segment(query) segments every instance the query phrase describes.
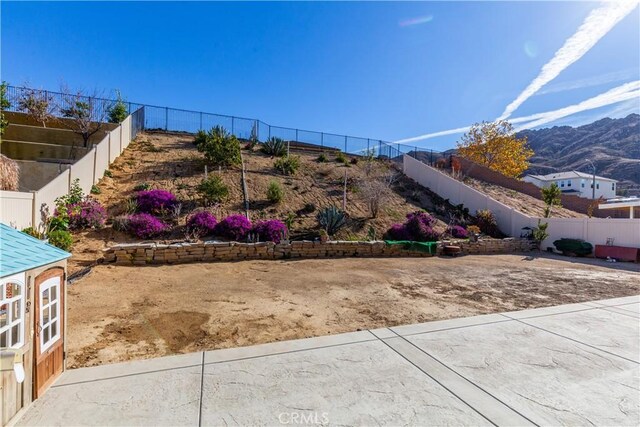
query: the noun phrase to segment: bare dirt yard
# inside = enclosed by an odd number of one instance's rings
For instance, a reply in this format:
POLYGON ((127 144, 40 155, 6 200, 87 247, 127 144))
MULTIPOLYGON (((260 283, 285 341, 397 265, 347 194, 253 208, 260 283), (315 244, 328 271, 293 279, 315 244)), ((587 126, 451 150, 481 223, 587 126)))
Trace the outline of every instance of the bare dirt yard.
POLYGON ((627 263, 609 264, 604 261, 536 255, 492 255, 449 258, 326 259, 287 261, 256 261, 170 265, 144 268, 98 265, 92 272, 68 288, 68 354, 70 367, 87 366, 211 349, 224 348, 435 320, 640 294, 640 265, 627 263))

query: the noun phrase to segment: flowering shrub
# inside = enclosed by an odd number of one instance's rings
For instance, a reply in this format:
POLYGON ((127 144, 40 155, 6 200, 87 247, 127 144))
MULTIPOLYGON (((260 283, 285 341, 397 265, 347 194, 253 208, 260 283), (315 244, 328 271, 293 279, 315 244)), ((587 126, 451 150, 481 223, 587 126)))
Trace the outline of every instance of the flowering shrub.
POLYGON ((128 220, 127 230, 134 236, 142 239, 146 239, 154 237, 164 232, 168 229, 168 225, 152 215, 145 213, 138 213, 140 214, 131 215, 128 220))
POLYGON ((407 232, 413 241, 437 241, 439 236, 437 232, 432 228, 437 222, 435 218, 423 211, 417 211, 407 215, 407 220, 404 225, 407 232))
POLYGON ((232 215, 227 217, 219 223, 216 228, 216 233, 231 240, 240 241, 245 240, 252 227, 251 223, 244 215, 232 215))
POLYGON ((287 227, 282 221, 276 220, 267 220, 256 223, 253 228, 252 232, 258 235, 259 239, 262 241, 271 241, 277 243, 279 243, 282 238, 287 236, 288 232, 287 227))
POLYGON ((97 201, 86 196, 82 201, 67 205, 68 224, 70 229, 77 230, 91 228, 98 229, 104 227, 107 219, 107 213, 103 206, 97 201))
POLYGON ((395 240, 404 240, 419 241, 423 242, 428 241, 438 241, 439 235, 433 228, 437 221, 435 218, 423 211, 417 211, 412 213, 407 214, 405 224, 394 224, 387 232, 387 238, 395 240))
POLYGON ((389 240, 410 240, 410 239, 406 230, 404 224, 396 223, 398 224, 393 224, 387 232, 385 238, 389 240))
POLYGON ((463 239, 468 237, 468 233, 466 229, 463 227, 458 225, 454 225, 447 228, 447 233, 451 235, 451 236, 455 238, 459 238, 463 239))
POLYGON ((140 191, 136 196, 138 210, 143 213, 156 214, 160 214, 173 208, 178 202, 176 196, 169 191, 156 189, 157 190, 140 191))
POLYGON ((200 211, 193 214, 188 218, 186 223, 187 229, 190 233, 194 233, 200 235, 208 235, 213 233, 217 225, 217 220, 213 214, 207 211, 200 211))

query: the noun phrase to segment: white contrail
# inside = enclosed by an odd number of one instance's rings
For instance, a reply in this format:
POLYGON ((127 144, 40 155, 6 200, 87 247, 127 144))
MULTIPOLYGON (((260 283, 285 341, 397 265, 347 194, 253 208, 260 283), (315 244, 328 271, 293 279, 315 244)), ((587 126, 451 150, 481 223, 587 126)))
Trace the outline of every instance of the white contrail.
MULTIPOLYGON (((515 124, 524 123, 517 130, 539 126, 573 114, 637 98, 640 104, 640 80, 636 80, 616 87, 603 93, 574 105, 569 106, 556 110, 510 119, 510 123, 515 124)), ((409 138, 398 140, 393 142, 400 144, 420 141, 441 136, 456 134, 467 132, 470 128, 470 126, 431 133, 409 138)))
POLYGON ((591 12, 579 28, 564 44, 555 54, 553 58, 545 64, 539 74, 515 100, 508 105, 498 120, 508 118, 517 108, 546 84, 558 76, 562 71, 581 58, 585 54, 622 19, 630 13, 638 4, 639 0, 622 0, 624 1, 606 2, 600 7, 591 12))
POLYGON ((616 103, 633 99, 640 99, 640 80, 627 83, 612 89, 606 92, 576 104, 546 113, 535 119, 529 121, 515 130, 519 131, 526 128, 534 128, 542 125, 576 113, 597 108, 616 103))

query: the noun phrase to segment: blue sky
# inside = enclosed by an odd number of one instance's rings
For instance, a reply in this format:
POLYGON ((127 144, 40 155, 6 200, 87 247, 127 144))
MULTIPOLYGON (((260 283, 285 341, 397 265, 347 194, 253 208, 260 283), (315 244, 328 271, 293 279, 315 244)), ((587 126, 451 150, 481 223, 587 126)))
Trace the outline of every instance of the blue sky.
MULTIPOLYGON (((540 73, 542 68, 578 29, 592 11, 602 5, 597 2, 523 2, 323 3, 206 3, 138 2, 88 3, 2 2, 1 78, 13 84, 55 89, 63 82, 74 88, 120 90, 129 101, 257 118, 270 124, 395 141, 428 133, 463 127, 478 121, 496 119, 540 73)), ((514 118, 550 111, 576 104, 628 82, 640 81, 640 13, 638 7, 619 21, 581 57, 526 100, 510 115, 514 118)), ((637 96, 622 102, 573 114, 545 125, 586 123, 608 115, 620 117, 640 109, 637 96)), ((410 143, 438 149, 454 146, 459 133, 410 143)))

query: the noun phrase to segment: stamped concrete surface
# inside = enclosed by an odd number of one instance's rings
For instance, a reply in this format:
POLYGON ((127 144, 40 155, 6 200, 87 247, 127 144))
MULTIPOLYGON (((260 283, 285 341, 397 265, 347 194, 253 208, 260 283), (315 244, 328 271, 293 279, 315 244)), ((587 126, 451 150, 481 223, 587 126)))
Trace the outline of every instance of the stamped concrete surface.
POLYGON ((198 353, 67 371, 18 421, 17 425, 269 425, 295 424, 372 425, 640 425, 640 296, 507 313, 479 316, 254 346, 198 353))

